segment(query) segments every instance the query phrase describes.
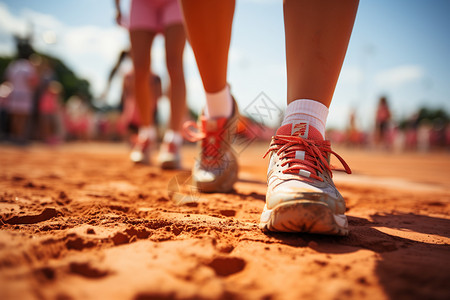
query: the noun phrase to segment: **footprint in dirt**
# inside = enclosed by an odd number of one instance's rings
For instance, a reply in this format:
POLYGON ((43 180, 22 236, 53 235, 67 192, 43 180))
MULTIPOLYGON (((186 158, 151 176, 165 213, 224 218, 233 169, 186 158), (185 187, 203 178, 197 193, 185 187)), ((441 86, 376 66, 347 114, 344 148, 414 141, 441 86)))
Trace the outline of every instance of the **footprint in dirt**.
POLYGON ((111 273, 107 270, 102 270, 91 265, 90 262, 74 262, 70 263, 69 268, 70 273, 71 273, 83 276, 83 277, 95 279, 102 278, 110 274, 111 273))
POLYGON ((235 217, 236 213, 236 210, 230 209, 224 209, 219 211, 220 214, 226 217, 235 217))
POLYGON ((246 265, 246 261, 244 259, 237 257, 220 256, 215 258, 210 262, 206 265, 208 266, 214 270, 216 274, 217 275, 221 277, 226 277, 239 272, 243 270, 244 269, 246 265))
POLYGON ((111 238, 111 239, 115 246, 131 243, 137 240, 138 239, 147 239, 151 234, 151 232, 145 228, 141 227, 134 227, 132 226, 128 228, 123 232, 116 232, 111 238))
POLYGON ((93 240, 90 241, 78 236, 69 236, 66 241, 65 245, 68 250, 73 250, 82 251, 83 249, 96 247, 95 246, 97 245, 97 241, 93 240))
POLYGON ((44 267, 42 267, 35 270, 34 273, 35 276, 42 281, 48 280, 49 281, 55 280, 56 276, 56 271, 52 267, 46 266, 44 267))
POLYGON ((41 213, 37 215, 33 215, 15 216, 11 218, 4 221, 4 223, 13 225, 22 224, 35 224, 41 222, 46 221, 55 217, 61 216, 64 214, 58 210, 54 208, 45 208, 41 213))

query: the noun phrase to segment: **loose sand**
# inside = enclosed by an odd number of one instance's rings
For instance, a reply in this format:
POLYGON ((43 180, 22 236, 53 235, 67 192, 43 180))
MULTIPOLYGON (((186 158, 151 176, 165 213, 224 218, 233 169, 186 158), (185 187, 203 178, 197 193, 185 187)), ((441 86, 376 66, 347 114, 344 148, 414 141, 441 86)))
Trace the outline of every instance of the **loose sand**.
POLYGON ((0 299, 280 299, 450 299, 450 153, 418 154, 386 154, 355 150, 337 149, 354 171, 353 175, 335 173, 336 184, 347 201, 350 235, 342 237, 279 233, 264 234, 257 227, 265 196, 265 177, 267 161, 262 159, 267 144, 252 144, 240 154, 240 180, 231 194, 200 194, 189 187, 189 168, 195 160, 194 146, 186 146, 183 153, 184 171, 161 171, 158 167, 134 166, 127 162, 127 146, 115 144, 81 144, 75 143, 51 149, 39 145, 21 149, 0 145, 0 299))

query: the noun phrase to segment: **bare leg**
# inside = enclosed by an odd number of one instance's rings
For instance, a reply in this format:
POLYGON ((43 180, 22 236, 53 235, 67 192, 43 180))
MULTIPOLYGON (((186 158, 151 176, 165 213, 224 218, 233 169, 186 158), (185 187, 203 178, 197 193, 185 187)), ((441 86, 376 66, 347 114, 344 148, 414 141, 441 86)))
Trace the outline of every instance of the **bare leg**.
POLYGON ((183 68, 183 55, 186 39, 184 28, 182 24, 178 24, 167 27, 165 31, 166 64, 170 78, 170 90, 171 112, 171 116, 169 128, 177 132, 181 132, 182 124, 186 116, 186 89, 183 68))
POLYGON ((284 9, 286 44, 287 81, 287 100, 288 104, 297 99, 310 99, 318 101, 329 107, 335 88, 346 52, 358 6, 358 0, 346 0, 342 1, 326 0, 284 0, 284 9))
POLYGON ((191 135, 192 139, 199 141, 200 155, 193 168, 192 173, 193 183, 200 192, 225 192, 230 191, 237 178, 238 169, 236 156, 229 146, 231 141, 230 137, 234 135, 234 126, 231 122, 237 120, 232 115, 237 116, 237 109, 227 86, 227 68, 232 26, 235 4, 235 0, 221 0, 217 1, 205 0, 181 0, 188 37, 193 50, 206 94, 206 106, 203 114, 200 118, 200 130, 203 134, 191 135))
MULTIPOLYGON (((283 122, 270 146, 271 158, 268 173, 268 185, 264 210, 261 216, 260 229, 272 231, 284 231, 318 233, 341 235, 348 235, 348 223, 345 213, 345 201, 336 188, 332 180, 331 168, 325 158, 334 153, 328 143, 323 143, 328 110, 344 58, 357 9, 358 0, 343 0, 339 1, 327 0, 285 0, 284 6, 286 41, 287 75, 287 106, 283 122), (285 161, 289 157, 296 158, 289 161, 285 161), (314 196, 309 192, 315 188, 314 196)), ((336 154, 347 172, 351 174, 350 167, 336 154)))
POLYGON ((230 44, 231 32, 235 4, 235 0, 223 0, 219 1, 203 0, 181 0, 181 3, 184 15, 188 37, 197 61, 198 68, 202 79, 205 91, 209 93, 214 93, 223 90, 227 84, 227 75, 228 53, 230 44))
POLYGON ((150 65, 151 61, 150 54, 152 43, 156 33, 142 30, 132 30, 130 33, 131 49, 135 78, 134 82, 136 102, 140 117, 141 126, 148 126, 154 124, 154 105, 152 102, 154 101, 153 92, 150 87, 150 65))
POLYGON ((47 142, 51 136, 51 127, 50 120, 48 116, 40 116, 42 117, 40 121, 41 127, 41 132, 42 136, 41 137, 42 141, 47 142))
POLYGON ((12 129, 13 137, 19 141, 25 141, 26 139, 26 127, 28 119, 28 115, 27 114, 19 113, 16 113, 12 114, 12 129))
POLYGON ((17 113, 11 113, 10 118, 11 136, 12 138, 17 139, 19 136, 19 126, 20 128, 19 122, 20 124, 19 118, 20 118, 17 113))

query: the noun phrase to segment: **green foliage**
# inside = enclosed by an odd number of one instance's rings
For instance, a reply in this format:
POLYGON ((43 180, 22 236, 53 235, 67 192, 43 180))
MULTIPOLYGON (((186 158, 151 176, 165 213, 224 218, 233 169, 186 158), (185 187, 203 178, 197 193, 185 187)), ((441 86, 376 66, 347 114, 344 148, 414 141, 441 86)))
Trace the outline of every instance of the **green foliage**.
POLYGON ((86 79, 82 79, 75 75, 73 71, 63 63, 60 59, 50 56, 41 54, 41 56, 49 60, 50 63, 53 67, 56 74, 56 77, 64 87, 65 97, 66 100, 74 95, 78 95, 87 100, 91 103, 92 97, 90 90, 90 84, 86 79))
POLYGON ((422 107, 418 110, 417 114, 411 117, 400 120, 399 124, 399 128, 403 130, 409 128, 413 127, 417 127, 422 121, 425 121, 436 125, 443 126, 449 123, 450 119, 449 114, 445 110, 441 108, 434 109, 432 108, 422 107))
POLYGON ((449 121, 449 117, 445 110, 441 109, 442 108, 436 109, 432 109, 424 107, 423 107, 419 110, 418 119, 420 121, 424 120, 435 121, 439 120, 442 121, 447 122, 449 121))

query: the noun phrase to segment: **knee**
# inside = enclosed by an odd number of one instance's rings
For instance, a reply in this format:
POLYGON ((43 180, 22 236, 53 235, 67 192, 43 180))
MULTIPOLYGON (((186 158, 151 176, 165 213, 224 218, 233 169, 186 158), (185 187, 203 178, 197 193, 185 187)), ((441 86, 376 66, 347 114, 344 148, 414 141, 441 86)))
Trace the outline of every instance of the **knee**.
POLYGON ((183 65, 182 60, 172 57, 168 56, 166 62, 167 70, 171 79, 174 80, 174 79, 179 80, 180 78, 184 78, 183 67, 183 65))

